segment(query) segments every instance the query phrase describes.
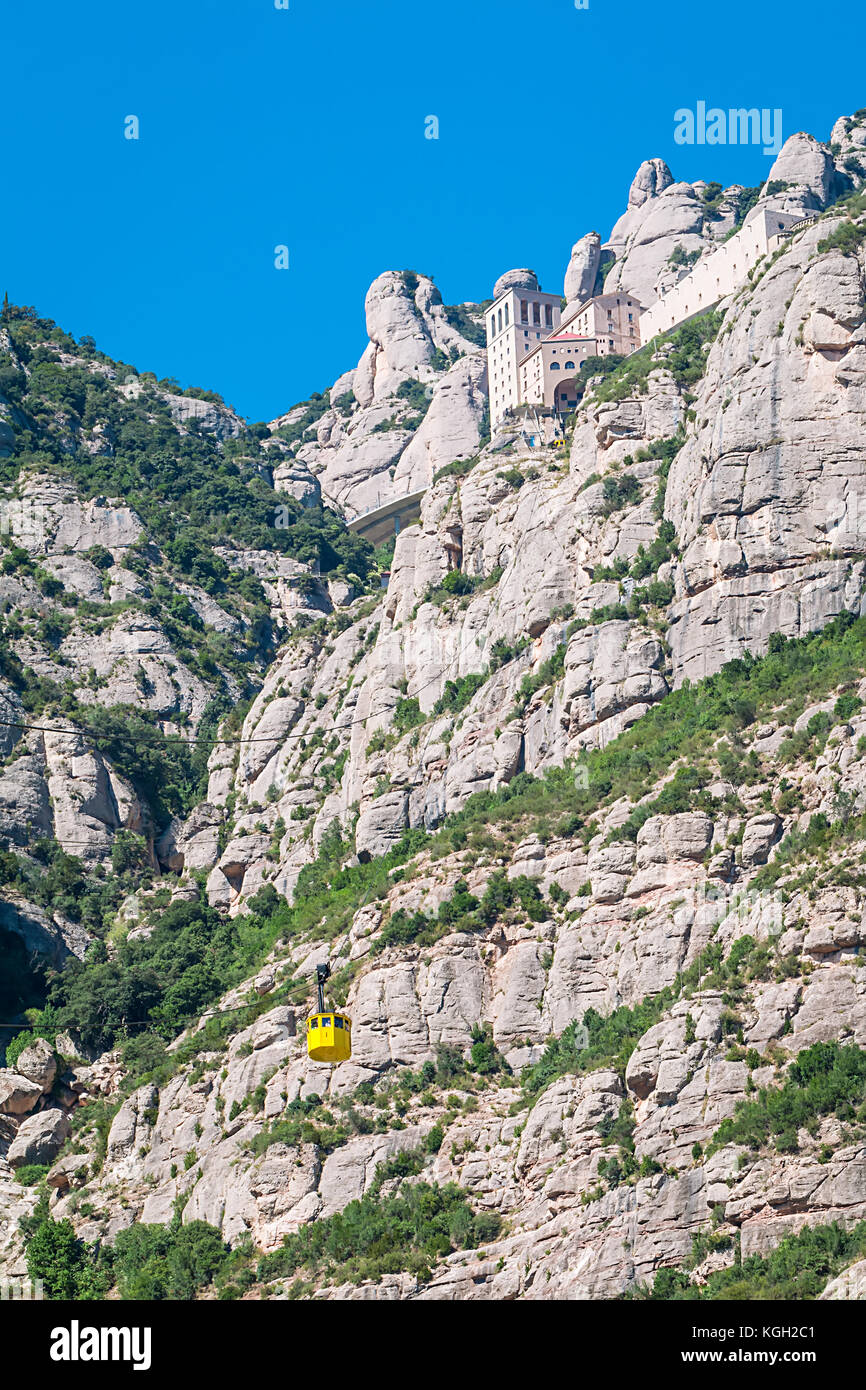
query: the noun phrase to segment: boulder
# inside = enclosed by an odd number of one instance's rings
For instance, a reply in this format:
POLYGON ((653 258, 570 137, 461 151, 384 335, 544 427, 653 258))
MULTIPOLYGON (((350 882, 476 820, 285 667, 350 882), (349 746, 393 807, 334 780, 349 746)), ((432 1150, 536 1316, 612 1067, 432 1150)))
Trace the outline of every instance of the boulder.
POLYGON ((781 825, 779 817, 773 812, 753 817, 747 821, 744 831, 741 852, 741 862, 744 869, 767 863, 770 849, 778 835, 781 825))
POLYGON ((11 1115, 23 1115, 32 1110, 43 1094, 42 1085, 9 1069, 1 1069, 0 1074, 0 1114, 11 1115))
POLYGON ((409 795, 405 789, 396 789, 385 793, 373 801, 360 814, 356 829, 356 851, 362 862, 383 855, 399 841, 408 824, 408 813, 409 795))
POLYGON ((61 1192, 67 1191, 71 1188, 81 1186, 86 1182, 90 1167, 90 1154, 69 1154, 55 1162, 46 1177, 47 1186, 61 1192))
POLYGON ((57 1072, 57 1061, 52 1046, 44 1039, 38 1038, 20 1053, 16 1066, 17 1073, 40 1085, 43 1095, 50 1090, 57 1072))
POLYGON ((564 289, 564 296, 568 304, 579 304, 588 299, 593 293, 601 257, 601 240, 598 232, 591 232, 582 237, 572 248, 570 262, 565 274, 564 289))
POLYGON ((498 278, 493 288, 493 299, 497 299, 511 289, 518 289, 525 288, 531 290, 539 290, 537 275, 533 270, 526 268, 508 270, 498 278))
POLYGON ((22 1122, 7 1154, 7 1160, 12 1168, 18 1168, 26 1164, 49 1164, 56 1158, 70 1132, 70 1121, 65 1112, 58 1109, 49 1109, 30 1116, 22 1122))

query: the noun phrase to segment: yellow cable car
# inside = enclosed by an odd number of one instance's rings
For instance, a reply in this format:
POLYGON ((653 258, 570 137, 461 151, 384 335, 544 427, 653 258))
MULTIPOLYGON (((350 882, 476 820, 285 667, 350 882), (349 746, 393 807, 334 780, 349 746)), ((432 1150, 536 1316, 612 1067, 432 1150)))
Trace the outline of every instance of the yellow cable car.
POLYGON ((325 964, 317 967, 317 1012, 308 1020, 307 1029, 308 1055, 314 1061, 336 1063, 349 1060, 351 1053, 351 1019, 346 1015, 334 1010, 326 1010, 324 998, 324 985, 330 974, 330 966, 325 964))

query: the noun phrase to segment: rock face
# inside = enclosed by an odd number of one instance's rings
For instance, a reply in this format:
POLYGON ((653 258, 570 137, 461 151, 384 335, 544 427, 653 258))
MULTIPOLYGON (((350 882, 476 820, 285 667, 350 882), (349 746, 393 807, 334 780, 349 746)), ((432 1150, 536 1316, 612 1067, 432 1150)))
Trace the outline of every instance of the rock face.
POLYGON ((70 1120, 64 1111, 55 1109, 43 1111, 24 1120, 7 1152, 7 1161, 13 1169, 29 1164, 50 1164, 59 1152, 70 1132, 70 1120))
POLYGON ((671 639, 678 670, 685 675, 707 674, 744 648, 764 652, 771 631, 795 635, 822 625, 836 613, 859 602, 859 539, 863 513, 861 433, 866 405, 862 266, 856 256, 816 254, 818 242, 838 224, 831 219, 800 234, 753 288, 740 292, 709 355, 694 430, 671 469, 665 508, 684 544, 678 601, 672 615, 671 639), (739 312, 749 303, 747 320, 739 312))
MULTIPOLYGON (((444 307, 426 277, 388 272, 373 284, 366 304, 369 347, 326 397, 286 413, 261 465, 304 507, 321 494, 361 510, 380 494, 425 489, 419 520, 397 537, 386 590, 365 592, 357 575, 322 576, 265 548, 214 552, 260 583, 279 634, 257 689, 209 754, 207 796, 153 826, 138 793, 101 745, 49 711, 34 730, 1 731, 0 836, 20 852, 45 835, 77 840, 78 858, 101 884, 133 836, 151 859, 155 890, 135 884, 106 928, 107 949, 147 939, 164 909, 205 895, 223 917, 239 912, 249 975, 207 1008, 231 1019, 224 1032, 190 1023, 195 1059, 172 1042, 173 1074, 160 1085, 125 1073, 119 1051, 81 1062, 79 1040, 58 1034, 55 1048, 37 1041, 0 1075, 0 1268, 22 1262, 17 1222, 33 1195, 13 1178, 18 1166, 47 1163, 51 1211, 89 1240, 109 1241, 130 1222, 211 1221, 230 1242, 273 1252, 287 1235, 370 1192, 382 1164, 410 1151, 422 1180, 460 1184, 476 1211, 505 1223, 480 1249, 454 1251, 423 1281, 399 1272, 377 1284, 317 1286, 314 1296, 339 1299, 612 1299, 670 1266, 702 1279, 731 1258, 721 1247, 691 1269, 695 1238, 711 1234, 759 1255, 804 1226, 865 1219, 863 1122, 831 1110, 780 1144, 723 1143, 718 1130, 749 1097, 783 1083, 794 1057, 817 1042, 866 1047, 866 921, 859 817, 866 806, 866 676, 853 643, 837 687, 806 671, 795 691, 734 701, 707 738, 656 750, 666 696, 729 662, 863 609, 866 493, 866 307, 863 247, 834 210, 793 236, 678 354, 661 342, 640 370, 590 382, 565 446, 531 446, 513 423, 484 443, 485 372, 477 305, 444 307), (304 1024, 317 966, 329 960, 353 1025, 351 1062, 334 1070, 308 1059, 304 1024), (575 1062, 569 1049, 617 1009, 631 1048, 575 1062), (277 939, 255 916, 294 896, 306 906, 277 939), (102 1159, 86 1113, 98 1101, 116 1106, 102 1159), (324 910, 306 912, 319 883, 331 886, 324 910)), ((178 667, 169 624, 122 607, 99 633, 70 626, 39 673, 106 701, 138 699, 169 732, 199 718, 209 696, 204 663, 178 667)), ((735 224, 741 190, 677 183, 662 160, 642 165, 609 245, 618 257, 605 282, 651 300, 696 252, 702 256, 735 224)), ((85 501, 58 493, 68 544, 37 552, 91 609, 111 567, 91 539, 142 541, 140 521, 121 502, 85 501)), ((855 172, 863 125, 853 116, 836 125, 832 147, 792 136, 773 171, 793 209, 820 211, 855 172)), ((56 963, 86 951, 88 931, 4 888, 0 927, 56 963)), ((193 577, 179 594, 206 627, 230 642, 235 618, 193 577)), ((565 296, 592 293, 603 250, 593 233, 574 247, 565 296)), ((41 602, 27 568, 0 576, 8 603, 41 602)), ((165 406, 231 438, 230 411, 165 406)), ((828 1300, 862 1296, 860 1261, 823 1291, 828 1300)), ((3 676, 2 708, 26 725, 20 692, 3 676)), ((512 271, 495 288, 530 282, 531 271, 512 271)), ((89 440, 95 450, 113 447, 107 427, 89 440)))
POLYGON ((539 288, 536 273, 528 268, 509 270, 499 277, 495 284, 493 292, 493 300, 497 299, 511 289, 525 288, 534 290, 539 288))
POLYGON ((19 894, 6 890, 6 896, 0 900, 0 929, 20 938, 29 955, 33 953, 48 958, 52 964, 59 965, 71 955, 82 959, 91 940, 90 934, 81 924, 70 921, 56 911, 49 915, 45 910, 25 899, 19 894))
POLYGON ((45 1039, 37 1039, 20 1053, 16 1065, 18 1074, 38 1084, 44 1094, 50 1091, 57 1071, 57 1061, 51 1046, 45 1039))
POLYGON ((866 1298, 866 1259, 857 1262, 828 1284, 820 1296, 820 1300, 835 1301, 859 1301, 866 1298))
MULTIPOLYGON (((445 307, 431 279, 408 272, 387 272, 372 283, 365 302, 368 344, 356 369, 337 380, 329 394, 330 406, 291 453, 276 453, 273 474, 276 487, 296 489, 299 468, 314 479, 325 500, 357 515, 388 500, 429 485, 436 470, 459 457, 467 457, 478 451, 486 405, 486 355, 479 345, 483 320, 475 306, 458 306, 459 316, 445 307), (456 323, 473 335, 468 340, 456 323)), ((292 423, 296 411, 274 422, 274 427, 292 423)))
POLYGON ((582 303, 593 294, 601 259, 601 239, 597 232, 590 232, 580 239, 572 249, 570 262, 565 277, 563 294, 568 304, 582 303))
POLYGON ((470 457, 479 447, 482 420, 487 403, 487 369, 485 360, 479 354, 459 360, 441 379, 431 395, 430 407, 416 433, 400 457, 394 473, 393 486, 396 495, 413 492, 430 486, 438 470, 456 459, 470 457))

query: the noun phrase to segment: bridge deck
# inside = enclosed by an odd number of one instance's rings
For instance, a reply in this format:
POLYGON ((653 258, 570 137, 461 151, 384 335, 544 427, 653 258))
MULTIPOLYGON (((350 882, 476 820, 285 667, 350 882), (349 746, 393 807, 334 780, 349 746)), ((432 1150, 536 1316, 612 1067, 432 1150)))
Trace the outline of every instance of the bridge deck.
POLYGON ((348 521, 348 529, 370 541, 374 545, 380 545, 399 530, 419 517, 421 501, 427 489, 421 489, 414 492, 393 498, 348 521))

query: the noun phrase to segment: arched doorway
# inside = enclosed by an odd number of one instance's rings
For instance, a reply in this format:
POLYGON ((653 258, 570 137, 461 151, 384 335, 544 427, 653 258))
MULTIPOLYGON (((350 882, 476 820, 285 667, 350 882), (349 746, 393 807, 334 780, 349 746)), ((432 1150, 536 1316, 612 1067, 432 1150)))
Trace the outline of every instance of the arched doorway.
POLYGON ((569 377, 557 383, 554 394, 554 406, 557 411, 566 412, 574 410, 577 406, 578 394, 576 377, 569 377))

